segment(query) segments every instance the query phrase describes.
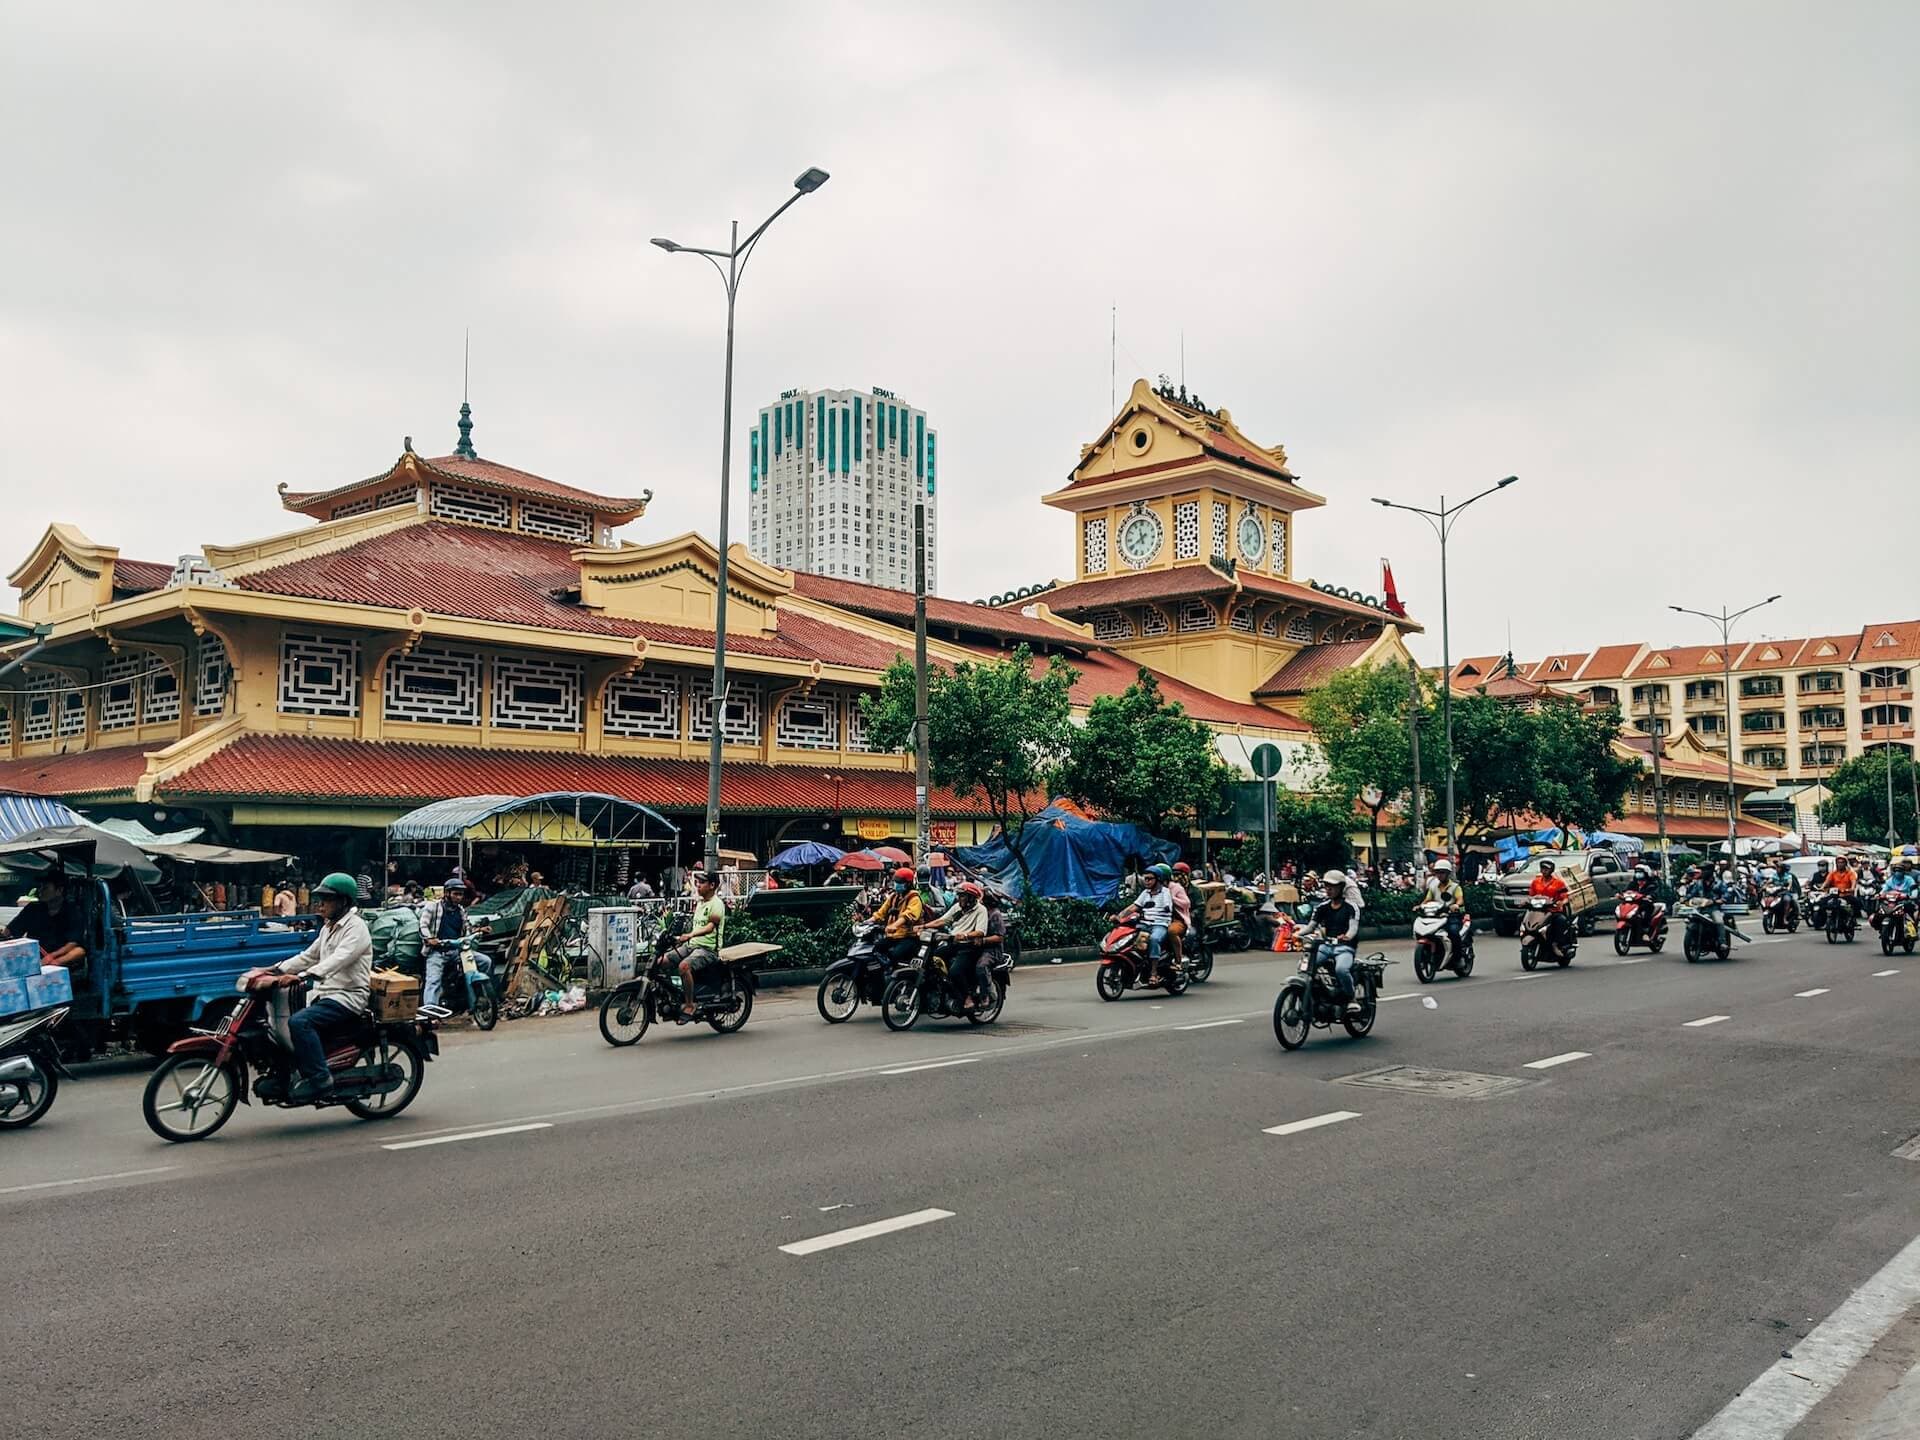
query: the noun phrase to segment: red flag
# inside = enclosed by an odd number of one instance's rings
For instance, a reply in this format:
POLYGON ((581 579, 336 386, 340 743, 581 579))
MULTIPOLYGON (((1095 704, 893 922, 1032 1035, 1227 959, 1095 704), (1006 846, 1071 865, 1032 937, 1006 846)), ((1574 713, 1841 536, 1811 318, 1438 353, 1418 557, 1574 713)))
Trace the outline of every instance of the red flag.
POLYGON ((1398 595, 1390 565, 1384 556, 1381 560, 1385 609, 1390 613, 1399 617, 1407 617, 1408 613, 1398 595))

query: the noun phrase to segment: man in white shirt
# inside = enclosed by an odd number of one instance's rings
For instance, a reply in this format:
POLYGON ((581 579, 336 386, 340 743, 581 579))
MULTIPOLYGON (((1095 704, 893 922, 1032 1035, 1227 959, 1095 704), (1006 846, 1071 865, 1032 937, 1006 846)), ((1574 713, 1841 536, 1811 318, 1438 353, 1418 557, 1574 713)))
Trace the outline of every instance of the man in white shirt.
POLYGON ((277 966, 278 973, 306 976, 312 984, 305 1006, 291 1017, 288 1027, 300 1076, 288 1094, 296 1102, 323 1100, 333 1085, 326 1058, 329 1045, 351 1033, 367 1012, 370 998, 372 943, 368 925, 357 909, 358 888, 352 877, 338 873, 328 875, 313 892, 313 901, 324 923, 308 948, 277 966))

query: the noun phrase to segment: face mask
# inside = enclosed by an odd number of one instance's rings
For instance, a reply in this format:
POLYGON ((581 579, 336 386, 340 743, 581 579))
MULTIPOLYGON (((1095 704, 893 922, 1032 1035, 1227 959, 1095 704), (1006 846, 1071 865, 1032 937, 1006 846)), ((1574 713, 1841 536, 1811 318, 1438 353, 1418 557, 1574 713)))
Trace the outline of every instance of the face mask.
POLYGON ((909 888, 908 882, 901 882, 895 881, 893 888, 895 893, 904 894, 909 888))

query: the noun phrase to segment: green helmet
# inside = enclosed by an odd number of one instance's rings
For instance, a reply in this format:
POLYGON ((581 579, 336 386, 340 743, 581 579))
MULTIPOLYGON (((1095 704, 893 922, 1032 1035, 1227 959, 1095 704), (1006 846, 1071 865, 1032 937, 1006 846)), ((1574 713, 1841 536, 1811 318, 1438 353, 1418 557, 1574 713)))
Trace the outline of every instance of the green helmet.
POLYGON ((1156 876, 1164 883, 1171 882, 1173 872, 1169 865, 1162 863, 1157 863, 1150 868, 1150 873, 1156 876))
POLYGON ((315 888, 316 892, 330 893, 351 903, 357 903, 359 896, 358 883, 351 877, 339 871, 326 875, 315 888))

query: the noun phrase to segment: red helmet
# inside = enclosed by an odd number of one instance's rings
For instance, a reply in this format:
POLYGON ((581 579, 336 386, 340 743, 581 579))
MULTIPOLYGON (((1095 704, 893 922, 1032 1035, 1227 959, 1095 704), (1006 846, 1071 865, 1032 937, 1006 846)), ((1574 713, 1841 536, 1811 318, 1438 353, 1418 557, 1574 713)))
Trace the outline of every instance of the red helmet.
POLYGON ((972 881, 964 881, 957 887, 958 893, 978 897, 984 893, 982 886, 972 881))
POLYGON ((903 866, 893 871, 893 879, 911 884, 915 879, 915 871, 910 867, 903 866))
POLYGON ((1176 874, 1192 874, 1191 867, 1188 863, 1181 861, 1174 864, 1173 869, 1176 874))

